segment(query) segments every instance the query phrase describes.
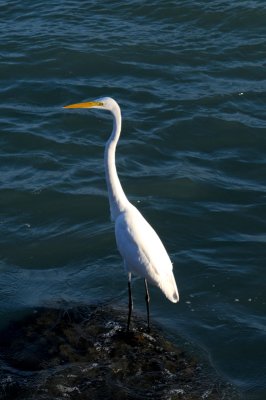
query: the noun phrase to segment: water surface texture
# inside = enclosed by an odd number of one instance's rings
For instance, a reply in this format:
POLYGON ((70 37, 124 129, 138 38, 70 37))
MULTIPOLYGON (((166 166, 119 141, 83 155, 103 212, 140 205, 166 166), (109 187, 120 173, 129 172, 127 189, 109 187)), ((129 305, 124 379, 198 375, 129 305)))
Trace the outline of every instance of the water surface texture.
MULTIPOLYGON (((113 97, 122 105, 123 130, 117 151, 117 167, 122 184, 131 202, 136 205, 162 238, 174 264, 174 271, 180 293, 180 304, 171 304, 156 287, 151 289, 152 318, 176 341, 181 337, 207 356, 219 375, 240 389, 244 398, 261 400, 266 398, 265 268, 266 216, 266 63, 266 5, 264 1, 138 1, 59 1, 1 0, 0 5, 0 101, 1 105, 0 122, 0 321, 1 328, 30 308, 59 301, 92 303, 103 300, 127 305, 127 283, 115 242, 104 179, 103 156, 104 146, 112 127, 111 116, 104 112, 63 110, 63 105, 105 95, 113 97)), ((136 279, 133 286, 136 311, 145 312, 143 281, 136 279)))

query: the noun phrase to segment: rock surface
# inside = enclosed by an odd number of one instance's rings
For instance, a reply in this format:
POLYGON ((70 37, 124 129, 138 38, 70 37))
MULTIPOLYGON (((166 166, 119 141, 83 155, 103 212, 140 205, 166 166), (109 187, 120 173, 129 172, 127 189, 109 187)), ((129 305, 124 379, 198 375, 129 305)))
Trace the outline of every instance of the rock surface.
POLYGON ((231 389, 212 376, 208 375, 198 362, 164 338, 157 328, 153 328, 151 333, 146 333, 146 323, 134 315, 133 325, 131 333, 126 333, 125 328, 126 316, 123 311, 105 306, 77 306, 63 309, 55 308, 41 308, 35 310, 21 321, 11 323, 9 327, 0 333, 0 397, 7 400, 20 399, 48 400, 67 399, 83 400, 88 399, 114 399, 119 400, 130 399, 151 399, 170 400, 183 399, 190 400, 203 399, 216 400, 237 398, 231 389))

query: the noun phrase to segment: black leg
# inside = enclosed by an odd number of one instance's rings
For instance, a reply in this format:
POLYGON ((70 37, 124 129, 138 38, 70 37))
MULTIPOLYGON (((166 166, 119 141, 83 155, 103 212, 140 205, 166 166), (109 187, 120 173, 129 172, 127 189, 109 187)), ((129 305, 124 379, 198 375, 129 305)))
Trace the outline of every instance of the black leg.
POLYGON ((147 329, 149 333, 150 331, 150 315, 149 308, 150 296, 149 294, 147 281, 148 280, 144 279, 145 287, 146 294, 145 297, 147 312, 147 329))
POLYGON ((132 310, 133 306, 132 296, 131 289, 131 273, 129 273, 128 276, 128 294, 129 298, 128 309, 128 315, 127 328, 127 332, 129 332, 130 323, 132 310))

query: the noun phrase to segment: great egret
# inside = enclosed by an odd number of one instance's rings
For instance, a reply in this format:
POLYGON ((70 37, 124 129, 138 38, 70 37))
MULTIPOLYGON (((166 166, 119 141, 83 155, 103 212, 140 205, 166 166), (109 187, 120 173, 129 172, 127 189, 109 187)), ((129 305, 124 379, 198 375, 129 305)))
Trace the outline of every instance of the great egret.
POLYGON ((146 297, 147 316, 148 330, 150 329, 149 312, 149 303, 150 299, 147 282, 151 283, 160 288, 165 295, 170 301, 175 303, 179 301, 179 296, 174 276, 172 271, 173 267, 165 248, 157 234, 154 230, 137 209, 128 200, 123 190, 116 171, 115 156, 116 147, 120 134, 122 121, 120 107, 114 99, 108 97, 104 97, 94 101, 78 103, 65 106, 65 108, 75 109, 82 108, 94 108, 111 111, 113 118, 113 129, 109 139, 106 143, 104 157, 105 172, 110 206, 111 218, 115 223, 115 232, 117 247, 123 259, 125 269, 128 274, 128 289, 129 299, 127 329, 129 331, 130 322, 133 305, 131 290, 131 273, 135 274, 144 278, 146 297))

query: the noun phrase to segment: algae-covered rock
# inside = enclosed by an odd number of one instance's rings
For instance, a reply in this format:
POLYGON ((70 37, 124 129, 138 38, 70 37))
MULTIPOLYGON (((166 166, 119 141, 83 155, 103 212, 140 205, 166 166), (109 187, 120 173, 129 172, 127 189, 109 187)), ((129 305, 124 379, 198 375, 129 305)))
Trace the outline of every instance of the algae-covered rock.
POLYGON ((135 317, 131 332, 127 333, 125 329, 126 315, 121 310, 103 306, 78 306, 66 309, 50 308, 43 308, 35 310, 23 320, 14 322, 0 334, 0 357, 1 361, 0 382, 0 398, 11 399, 38 399, 42 400, 71 399, 79 400, 84 399, 170 399, 234 399, 232 392, 226 397, 227 388, 212 376, 208 376, 198 362, 166 339, 154 327, 151 333, 146 333, 144 321, 135 317))

